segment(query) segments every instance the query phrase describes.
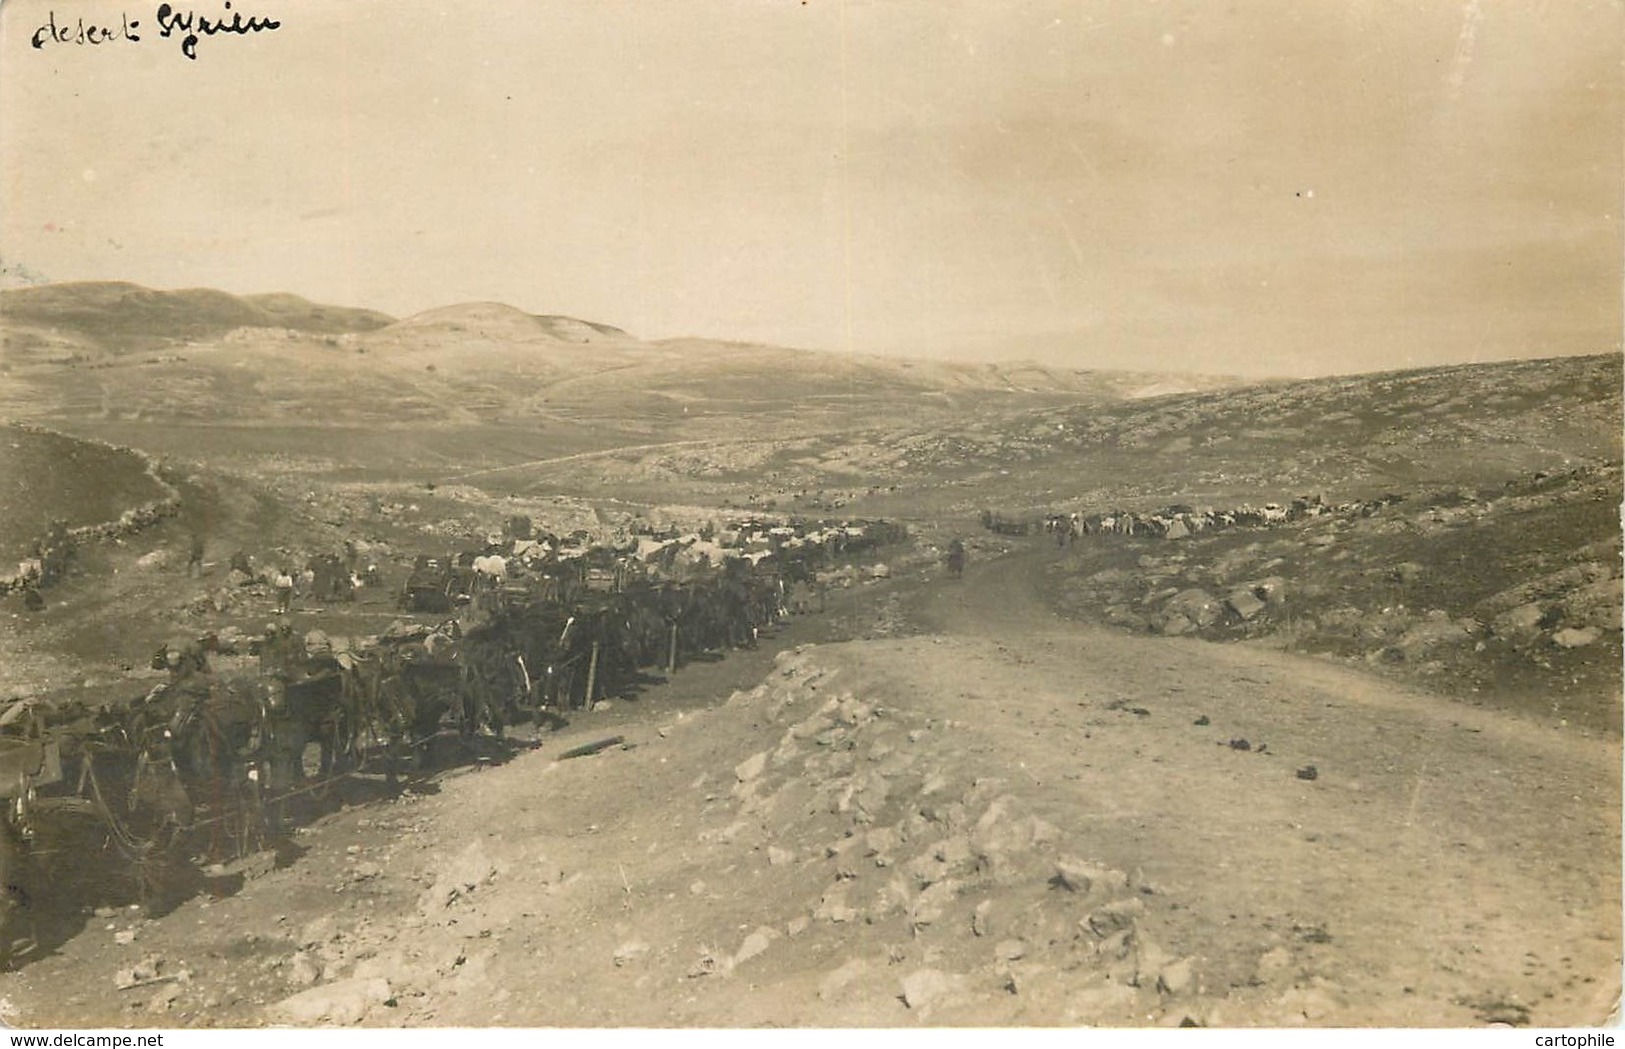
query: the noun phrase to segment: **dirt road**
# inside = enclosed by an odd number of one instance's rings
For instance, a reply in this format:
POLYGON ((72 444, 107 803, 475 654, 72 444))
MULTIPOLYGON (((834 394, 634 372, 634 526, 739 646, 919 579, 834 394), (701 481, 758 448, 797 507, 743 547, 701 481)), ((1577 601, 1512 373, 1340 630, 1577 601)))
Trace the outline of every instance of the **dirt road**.
POLYGON ((248 863, 241 892, 196 899, 154 922, 126 912, 95 917, 59 951, 0 978, 0 1009, 13 1023, 177 1026, 263 1024, 601 1026, 994 1024, 1433 1025, 1598 1023, 1619 999, 1619 745, 1433 699, 1328 664, 1255 648, 1132 637, 1058 620, 1033 597, 1042 553, 973 564, 962 581, 895 582, 842 595, 828 616, 793 624, 772 647, 683 671, 671 684, 585 716, 508 764, 447 775, 423 793, 335 813, 297 836, 299 858, 279 869, 248 863), (615 734, 625 742, 589 758, 557 760, 571 746, 615 734), (859 640, 789 648, 835 636, 859 640))

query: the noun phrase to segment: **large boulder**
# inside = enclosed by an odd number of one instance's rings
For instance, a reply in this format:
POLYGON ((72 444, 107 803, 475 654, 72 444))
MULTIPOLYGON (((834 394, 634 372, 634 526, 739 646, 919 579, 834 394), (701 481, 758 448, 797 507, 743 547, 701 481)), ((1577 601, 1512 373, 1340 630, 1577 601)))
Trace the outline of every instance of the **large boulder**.
POLYGON ((1230 593, 1226 598, 1225 604, 1233 612, 1243 620, 1252 620, 1265 610, 1266 604, 1249 588, 1238 588, 1230 593))
POLYGON ((1163 611, 1169 617, 1182 615, 1201 629, 1219 621, 1224 612, 1223 606, 1209 593, 1199 588, 1192 588, 1176 593, 1164 606, 1163 611))
POLYGON ((1286 580, 1280 576, 1270 576, 1253 582, 1248 585, 1252 592, 1271 606, 1279 606, 1284 604, 1286 600, 1287 588, 1286 580))

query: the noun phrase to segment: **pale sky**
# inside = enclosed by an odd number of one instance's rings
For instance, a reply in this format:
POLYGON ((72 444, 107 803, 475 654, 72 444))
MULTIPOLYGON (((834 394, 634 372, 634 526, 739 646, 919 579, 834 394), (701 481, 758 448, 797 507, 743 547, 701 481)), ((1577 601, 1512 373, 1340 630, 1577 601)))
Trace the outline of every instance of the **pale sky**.
MULTIPOLYGON (((164 288, 203 286, 241 293, 281 291, 403 315, 459 302, 491 300, 618 325, 646 339, 690 335, 923 356, 1023 357, 1074 366, 1296 375, 1619 349, 1621 325, 1622 67, 1625 9, 1618 0, 1464 2, 860 0, 234 0, 233 11, 280 21, 273 32, 203 37, 189 61, 144 0, 7 0, 0 9, 0 249, 8 281, 118 279, 164 288), (135 19, 140 42, 30 44, 52 11, 59 26, 135 19)), ((175 6, 229 18, 222 0, 175 6)))

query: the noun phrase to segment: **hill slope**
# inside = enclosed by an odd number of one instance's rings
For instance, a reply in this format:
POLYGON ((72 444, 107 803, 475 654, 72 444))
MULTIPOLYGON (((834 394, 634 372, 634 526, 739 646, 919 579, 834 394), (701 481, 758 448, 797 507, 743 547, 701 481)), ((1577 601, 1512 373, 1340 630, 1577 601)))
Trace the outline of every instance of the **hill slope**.
POLYGON ((1230 382, 1222 379, 1061 370, 1024 364, 969 364, 920 361, 701 339, 643 342, 613 325, 563 316, 534 314, 499 303, 469 303, 432 309, 397 321, 377 312, 316 305, 292 295, 236 296, 209 290, 161 292, 121 283, 85 283, 7 290, 0 299, 9 382, 0 382, 0 412, 61 422, 76 419, 298 421, 302 425, 522 422, 562 414, 604 425, 677 423, 720 414, 775 413, 808 405, 820 413, 870 413, 884 403, 893 417, 961 408, 963 399, 1123 398, 1154 388, 1205 389, 1230 382))
POLYGON ((168 342, 221 336, 234 329, 248 327, 277 328, 316 333, 335 333, 371 330, 392 322, 388 315, 369 310, 317 304, 291 294, 238 296, 211 289, 159 291, 124 282, 73 282, 0 291, 0 316, 9 335, 29 329, 43 329, 106 351, 141 349, 168 342))

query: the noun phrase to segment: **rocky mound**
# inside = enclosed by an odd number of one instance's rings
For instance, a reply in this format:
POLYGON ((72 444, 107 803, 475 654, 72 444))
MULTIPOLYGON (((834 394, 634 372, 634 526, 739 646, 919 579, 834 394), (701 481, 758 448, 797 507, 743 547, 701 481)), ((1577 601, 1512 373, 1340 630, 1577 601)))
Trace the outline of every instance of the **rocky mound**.
POLYGON ((1051 572, 1052 599, 1071 614, 1137 630, 1218 640, 1268 639, 1300 650, 1336 654, 1475 698, 1542 699, 1544 716, 1618 730, 1621 652, 1621 552, 1618 511, 1623 492, 1617 467, 1527 476, 1492 490, 1458 489, 1416 495, 1365 516, 1327 516, 1285 526, 1161 539, 1083 538, 1051 572))

